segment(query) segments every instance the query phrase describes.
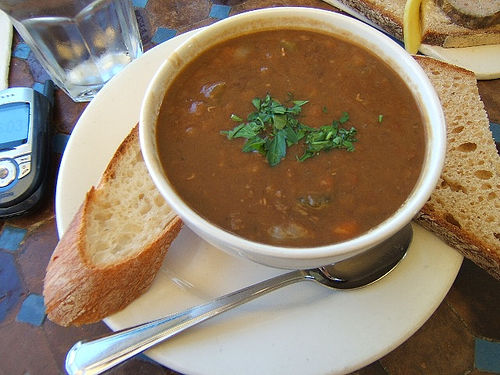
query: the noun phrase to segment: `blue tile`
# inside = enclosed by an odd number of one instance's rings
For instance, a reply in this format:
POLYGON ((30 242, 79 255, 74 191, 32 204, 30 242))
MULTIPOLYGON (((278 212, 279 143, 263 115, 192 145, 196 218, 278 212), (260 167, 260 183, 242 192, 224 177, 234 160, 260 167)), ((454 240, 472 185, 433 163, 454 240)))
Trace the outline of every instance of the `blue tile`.
POLYGON ((494 342, 476 338, 475 343, 475 368, 481 371, 496 373, 500 374, 500 342, 494 342))
POLYGON ((213 4, 211 8, 209 16, 212 18, 221 19, 227 18, 228 17, 231 10, 231 6, 217 4, 213 4))
POLYGON ((133 6, 139 8, 145 8, 148 2, 148 0, 133 0, 133 6))
POLYGON ((30 294, 24 301, 18 314, 16 318, 17 321, 31 324, 35 326, 40 326, 43 322, 45 318, 45 308, 43 296, 35 294, 30 294))
POLYGON ((32 87, 33 89, 34 90, 38 92, 43 94, 44 89, 44 85, 38 82, 35 82, 32 87))
POLYGON ((37 59, 34 54, 31 53, 26 60, 30 68, 31 73, 35 82, 44 82, 50 79, 51 79, 49 75, 37 59))
POLYGON ((177 34, 176 30, 160 27, 159 27, 153 36, 151 40, 154 44, 159 44, 164 42, 172 38, 177 34))
POLYGON ((0 252, 0 323, 4 320, 8 312, 16 305, 20 298, 22 291, 22 286, 16 267, 13 256, 10 254, 0 252))
POLYGON ((2 232, 0 235, 0 248, 10 251, 14 251, 18 250, 19 246, 24 239, 27 233, 27 230, 19 228, 9 226, 5 225, 2 232))
POLYGON ((13 55, 18 58, 25 59, 27 59, 31 51, 30 47, 27 44, 23 43, 18 43, 13 52, 13 55))
POLYGON ((69 135, 68 135, 61 133, 57 133, 53 138, 53 142, 52 146, 54 152, 62 154, 63 153, 67 143, 69 139, 69 135))
POLYGON ((500 142, 500 124, 494 123, 495 122, 490 122, 490 129, 494 138, 495 142, 500 142))

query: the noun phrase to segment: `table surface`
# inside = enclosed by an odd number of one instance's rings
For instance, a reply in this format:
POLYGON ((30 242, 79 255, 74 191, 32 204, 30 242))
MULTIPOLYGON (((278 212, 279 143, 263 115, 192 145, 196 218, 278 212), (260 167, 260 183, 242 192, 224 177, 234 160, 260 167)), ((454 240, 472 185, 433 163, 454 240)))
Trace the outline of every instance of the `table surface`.
MULTIPOLYGON (((64 373, 64 361, 67 351, 76 341, 94 338, 107 333, 109 329, 102 323, 75 328, 63 328, 46 319, 43 304, 42 289, 46 265, 58 240, 54 209, 54 193, 58 167, 64 147, 79 117, 88 103, 73 103, 61 90, 56 90, 53 128, 50 177, 51 185, 49 193, 39 210, 29 215, 0 221, 0 375, 23 374, 43 375, 64 373)), ((500 282, 466 259, 463 264, 455 281, 445 299, 431 317, 412 337, 386 356, 360 370, 355 374, 483 374, 500 373, 500 282)), ((266 7, 287 5, 308 6, 332 10, 336 9, 319 0, 198 0, 186 1, 134 0, 135 7, 145 51, 172 37, 193 29, 208 25, 228 16, 248 10, 266 7)), ((48 76, 15 32, 8 86, 38 87, 48 76)), ((178 374, 172 370, 161 366, 142 354, 111 370, 109 374, 178 374)), ((478 81, 479 91, 491 122, 500 123, 500 80, 478 81)))

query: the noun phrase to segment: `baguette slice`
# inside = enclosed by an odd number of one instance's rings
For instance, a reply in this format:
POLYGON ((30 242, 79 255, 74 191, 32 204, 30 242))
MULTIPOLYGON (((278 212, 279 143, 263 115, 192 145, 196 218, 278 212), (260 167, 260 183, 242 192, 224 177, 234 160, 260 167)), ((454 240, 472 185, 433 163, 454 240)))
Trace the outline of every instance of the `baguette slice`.
MULTIPOLYGON (((473 46, 496 44, 500 44, 500 24, 496 23, 480 28, 471 29, 455 23, 450 18, 441 7, 437 5, 435 0, 422 0, 421 12, 422 22, 422 43, 450 48, 468 47, 473 46)), ((382 28, 388 33, 400 40, 403 40, 403 29, 404 11, 406 0, 337 0, 354 9, 382 28)), ((476 20, 477 24, 481 21, 476 20)))
POLYGON ((95 322, 122 309, 148 289, 161 266, 169 246, 179 232, 182 224, 180 219, 169 207, 156 188, 148 173, 139 146, 137 125, 118 148, 103 175, 97 188, 91 187, 82 205, 55 249, 47 268, 43 292, 48 318, 61 326, 80 325, 95 322))
POLYGON ((416 222, 435 233, 465 256, 487 271, 496 278, 500 280, 500 158, 490 130, 488 118, 478 92, 477 82, 473 73, 463 69, 428 57, 416 56, 417 60, 429 77, 441 101, 447 125, 447 150, 444 169, 435 190, 416 218, 416 222))

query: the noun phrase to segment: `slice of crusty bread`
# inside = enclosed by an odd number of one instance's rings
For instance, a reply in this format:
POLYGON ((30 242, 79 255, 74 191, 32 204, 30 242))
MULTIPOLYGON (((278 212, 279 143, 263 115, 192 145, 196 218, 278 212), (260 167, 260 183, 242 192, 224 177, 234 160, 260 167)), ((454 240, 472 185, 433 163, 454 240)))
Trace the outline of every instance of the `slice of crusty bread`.
POLYGON ((346 5, 361 14, 384 30, 389 34, 402 41, 403 39, 403 28, 404 8, 406 0, 336 0, 331 2, 335 7, 335 1, 339 1, 341 3, 346 5))
POLYGON ((468 71, 428 57, 416 56, 417 60, 429 77, 441 101, 447 125, 447 151, 444 169, 435 191, 416 218, 417 223, 437 234, 453 247, 487 271, 496 278, 500 280, 500 158, 490 130, 488 118, 478 92, 477 82, 473 73, 468 71))
MULTIPOLYGON (((473 29, 454 23, 441 7, 436 4, 436 0, 422 0, 421 12, 422 18, 422 43, 446 47, 465 47, 500 43, 500 24, 497 23, 486 27, 473 29)), ((365 16, 371 21, 378 25, 388 33, 400 40, 403 40, 403 29, 404 11, 406 0, 337 0, 352 8, 365 16)))
POLYGON ((119 147, 105 171, 97 188, 92 187, 86 196, 85 200, 56 247, 47 267, 43 293, 48 317, 54 322, 64 326, 85 324, 98 321, 122 309, 148 289, 161 265, 169 246, 181 228, 181 220, 170 208, 155 186, 148 173, 139 146, 137 125, 119 147))

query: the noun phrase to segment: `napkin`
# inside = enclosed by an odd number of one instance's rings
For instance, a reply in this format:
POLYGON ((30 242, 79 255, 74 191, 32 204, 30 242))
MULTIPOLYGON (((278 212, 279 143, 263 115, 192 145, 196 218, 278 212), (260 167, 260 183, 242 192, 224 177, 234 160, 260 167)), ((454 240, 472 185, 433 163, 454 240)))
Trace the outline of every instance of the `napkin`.
POLYGON ((12 38, 13 30, 11 22, 8 16, 4 12, 0 10, 0 91, 8 87, 8 75, 9 71, 10 61, 12 42, 12 38))

